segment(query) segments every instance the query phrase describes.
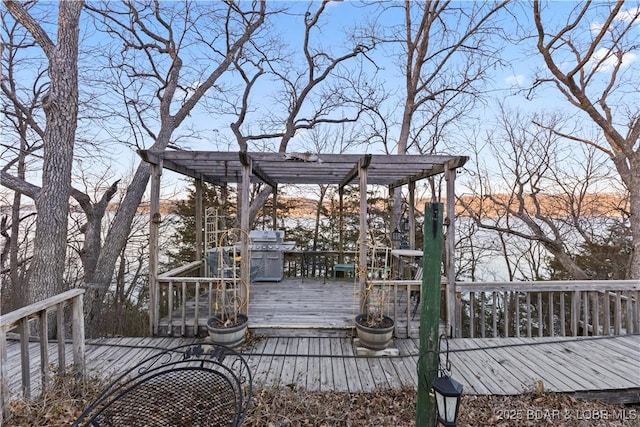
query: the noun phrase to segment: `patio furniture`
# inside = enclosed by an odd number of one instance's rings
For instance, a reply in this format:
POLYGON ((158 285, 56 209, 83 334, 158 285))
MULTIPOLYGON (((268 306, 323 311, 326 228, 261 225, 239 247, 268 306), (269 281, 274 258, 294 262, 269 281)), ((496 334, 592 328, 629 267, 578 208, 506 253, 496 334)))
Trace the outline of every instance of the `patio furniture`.
POLYGON ((252 376, 246 361, 240 354, 225 346, 201 343, 185 345, 162 351, 130 367, 116 379, 92 402, 72 425, 78 426, 240 426, 245 416, 252 396, 252 376))
POLYGON ((337 277, 337 272, 343 272, 346 278, 346 274, 354 275, 355 273, 355 264, 351 263, 349 264, 334 264, 333 269, 333 279, 334 281, 337 277))

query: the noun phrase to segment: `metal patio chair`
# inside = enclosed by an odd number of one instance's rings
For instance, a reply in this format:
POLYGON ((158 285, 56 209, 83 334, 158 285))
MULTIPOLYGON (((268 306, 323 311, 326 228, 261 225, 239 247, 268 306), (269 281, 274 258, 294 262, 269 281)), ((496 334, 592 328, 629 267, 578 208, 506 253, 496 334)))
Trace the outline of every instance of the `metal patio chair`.
POLYGON ((240 426, 247 412, 252 395, 252 376, 246 361, 239 353, 225 346, 204 343, 185 345, 161 351, 128 369, 116 379, 92 402, 72 425, 80 426, 240 426))

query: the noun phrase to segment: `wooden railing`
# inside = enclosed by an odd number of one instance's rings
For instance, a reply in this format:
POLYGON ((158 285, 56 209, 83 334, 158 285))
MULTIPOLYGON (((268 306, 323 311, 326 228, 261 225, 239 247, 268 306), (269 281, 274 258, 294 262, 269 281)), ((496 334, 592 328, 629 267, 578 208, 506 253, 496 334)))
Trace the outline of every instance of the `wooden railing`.
POLYGON ((30 323, 34 321, 38 322, 40 355, 40 371, 42 390, 46 389, 49 385, 50 371, 47 330, 49 330, 49 313, 56 311, 56 322, 58 358, 58 368, 61 373, 65 372, 66 367, 65 350, 65 329, 64 308, 67 303, 71 301, 72 313, 71 325, 72 329, 73 363, 75 372, 79 377, 83 377, 85 372, 84 356, 85 350, 84 336, 83 289, 73 289, 66 292, 0 316, 0 356, 1 360, 0 383, 2 390, 0 394, 0 402, 3 409, 0 413, 0 424, 2 424, 2 418, 7 415, 9 395, 7 364, 7 340, 9 333, 15 328, 20 342, 22 389, 22 393, 25 398, 31 397, 32 388, 29 347, 30 331, 30 323))
POLYGON ((199 329, 206 328, 206 322, 214 313, 214 296, 221 283, 230 279, 207 277, 199 277, 204 261, 196 261, 184 266, 167 272, 158 276, 159 305, 157 311, 153 334, 158 335, 161 327, 166 329, 161 335, 197 336, 199 329), (160 319, 165 319, 161 324, 160 319))
POLYGON ((457 299, 456 314, 458 329, 457 337, 510 337, 602 335, 640 334, 640 281, 595 281, 556 281, 481 283, 456 282, 457 299))

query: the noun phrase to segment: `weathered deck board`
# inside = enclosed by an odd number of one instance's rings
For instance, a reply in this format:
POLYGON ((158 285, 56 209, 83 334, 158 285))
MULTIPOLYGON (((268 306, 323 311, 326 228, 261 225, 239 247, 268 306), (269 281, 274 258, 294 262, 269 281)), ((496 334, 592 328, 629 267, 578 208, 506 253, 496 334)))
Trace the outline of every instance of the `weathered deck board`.
MULTIPOLYGON (((470 339, 449 340, 450 356, 453 376, 464 385, 466 394, 517 394, 535 389, 538 381, 543 383, 546 391, 577 393, 597 397, 600 391, 611 399, 621 391, 640 394, 640 335, 614 337, 470 339)), ((395 341, 401 355, 394 357, 361 357, 355 355, 351 339, 344 337, 283 337, 275 336, 255 341, 252 346, 243 350, 253 374, 256 386, 286 386, 291 384, 311 390, 362 392, 372 391, 377 388, 417 387, 416 364, 418 357, 418 341, 413 339, 399 339, 395 341)), ((87 340, 86 359, 88 371, 109 376, 118 373, 161 348, 167 348, 198 341, 191 338, 105 338, 97 340, 87 340)), ((7 348, 9 356, 7 370, 12 377, 8 387, 17 393, 20 389, 19 346, 9 342, 7 348)), ((30 343, 33 382, 39 382, 39 366, 38 343, 30 343)), ((56 363, 56 343, 50 343, 50 363, 56 363)))

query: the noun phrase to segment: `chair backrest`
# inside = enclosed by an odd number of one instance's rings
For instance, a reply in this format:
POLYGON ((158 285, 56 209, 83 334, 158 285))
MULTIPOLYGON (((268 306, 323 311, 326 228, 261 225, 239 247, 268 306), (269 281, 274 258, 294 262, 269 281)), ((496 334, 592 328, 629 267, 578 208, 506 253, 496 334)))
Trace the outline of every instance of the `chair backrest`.
POLYGON ((252 395, 252 379, 250 370, 244 358, 234 350, 221 345, 205 344, 192 344, 161 351, 130 368, 104 389, 72 425, 77 426, 170 426, 174 425, 197 426, 240 426, 246 414, 252 395))

